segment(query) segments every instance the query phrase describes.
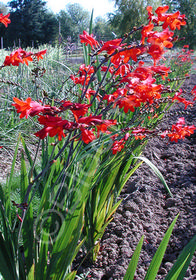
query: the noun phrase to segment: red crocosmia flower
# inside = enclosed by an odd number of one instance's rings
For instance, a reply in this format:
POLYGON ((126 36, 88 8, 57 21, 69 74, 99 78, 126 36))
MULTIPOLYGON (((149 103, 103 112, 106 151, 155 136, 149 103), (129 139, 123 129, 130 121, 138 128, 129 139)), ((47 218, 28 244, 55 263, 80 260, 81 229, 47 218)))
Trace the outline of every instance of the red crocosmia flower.
POLYGON ((85 115, 87 113, 88 109, 91 105, 92 104, 86 104, 74 103, 71 108, 70 110, 71 110, 75 118, 76 122, 78 122, 78 118, 85 115))
POLYGON ((162 14, 166 13, 169 9, 169 6, 167 5, 163 6, 161 6, 156 9, 155 12, 159 17, 159 20, 163 21, 162 18, 162 14))
POLYGON ((176 13, 171 15, 167 15, 167 17, 162 27, 164 29, 168 27, 169 26, 171 30, 175 30, 177 28, 179 31, 181 27, 182 26, 186 25, 185 16, 186 15, 180 15, 180 12, 179 11, 177 12, 176 13))
POLYGON ((65 110, 70 109, 72 112, 75 118, 76 122, 78 122, 78 118, 85 115, 87 113, 88 109, 91 105, 92 104, 89 104, 73 103, 69 101, 64 101, 62 105, 61 106, 61 110, 65 110))
POLYGON ((81 127, 80 129, 81 131, 81 137, 84 143, 88 144, 89 143, 96 139, 96 137, 91 130, 85 129, 81 127))
POLYGON ((72 102, 68 101, 62 101, 62 103, 61 108, 62 106, 64 110, 66 110, 72 108, 73 104, 72 102))
POLYGON ((183 48, 189 48, 189 45, 184 45, 183 48))
POLYGON ((83 75, 82 77, 77 77, 74 75, 70 75, 70 77, 76 85, 77 84, 85 85, 83 84, 87 85, 90 79, 90 77, 87 77, 83 75))
POLYGON ((21 63, 25 63, 28 67, 28 63, 29 61, 32 62, 33 61, 32 54, 31 52, 26 52, 22 59, 23 62, 21 63))
POLYGON ((182 95, 182 90, 178 91, 180 92, 175 93, 174 98, 173 96, 172 101, 178 100, 177 101, 184 104, 185 105, 185 109, 187 109, 188 106, 190 106, 188 105, 193 106, 194 102, 189 101, 184 98, 180 97, 181 93, 182 95))
MULTIPOLYGON (((96 93, 96 91, 91 89, 88 89, 85 94, 85 96, 88 100, 90 104, 91 98, 92 95, 93 97, 96 93)), ((98 95, 96 95, 97 100, 100 101, 100 99, 98 95)))
POLYGON ((80 75, 86 75, 86 74, 90 75, 94 73, 94 69, 93 66, 88 65, 87 67, 85 64, 81 64, 83 65, 80 65, 78 73, 80 75))
POLYGON ((130 59, 130 57, 133 61, 137 62, 137 56, 141 54, 142 53, 140 49, 138 48, 131 48, 133 49, 126 50, 122 52, 121 51, 121 55, 123 55, 124 56, 123 61, 125 63, 127 63, 130 59))
POLYGON ((15 103, 16 104, 11 104, 16 108, 17 112, 17 113, 21 113, 20 116, 20 118, 26 117, 27 119, 29 115, 32 116, 38 115, 41 111, 42 113, 44 109, 44 107, 37 102, 36 101, 32 101, 30 97, 25 100, 27 101, 23 101, 15 97, 13 99, 15 103))
POLYGON ((61 141, 63 136, 64 138, 65 136, 63 130, 72 130, 74 127, 74 123, 66 120, 62 120, 62 118, 61 117, 57 117, 51 116, 45 115, 47 116, 40 116, 38 119, 39 123, 45 126, 44 127, 44 128, 34 134, 41 139, 43 139, 48 135, 51 137, 55 137, 53 136, 58 135, 58 140, 61 141))
POLYGON ((107 100, 107 104, 108 104, 115 101, 116 99, 127 95, 128 89, 123 88, 119 88, 112 94, 106 94, 103 99, 103 100, 107 100))
POLYGON ((163 44, 157 45, 156 43, 155 45, 151 45, 149 48, 148 52, 152 57, 154 61, 154 66, 155 66, 157 61, 161 59, 163 54, 165 53, 163 44))
POLYGON ((32 117, 42 112, 42 113, 53 114, 57 111, 58 111, 58 108, 49 106, 47 105, 44 106, 35 101, 32 101, 30 97, 26 99, 26 101, 21 100, 15 97, 13 99, 15 103, 11 104, 16 108, 17 112, 17 113, 21 113, 20 116, 20 118, 26 117, 27 119, 29 115, 32 117))
POLYGON ((174 125, 172 125, 171 133, 168 133, 167 136, 169 137, 170 141, 174 141, 176 142, 181 139, 183 139, 187 136, 189 136, 194 133, 194 130, 196 130, 196 127, 194 125, 190 126, 182 126, 185 124, 184 119, 185 118, 180 118, 176 124, 174 125))
POLYGON ((110 131, 108 131, 108 127, 113 126, 111 125, 116 125, 117 121, 115 120, 103 120, 103 123, 98 125, 96 125, 97 131, 97 135, 99 138, 100 132, 101 131, 103 133, 108 133, 109 135, 110 131))
POLYGON ((97 42, 93 36, 93 34, 90 35, 85 31, 84 30, 82 35, 79 35, 81 42, 82 44, 83 42, 86 46, 89 45, 90 45, 93 50, 95 48, 93 47, 98 47, 99 45, 98 40, 97 42))
POLYGON ((91 115, 87 117, 83 117, 78 119, 78 123, 83 124, 87 126, 93 126, 98 125, 103 123, 103 120, 101 119, 102 117, 102 115, 94 116, 91 115))
POLYGON ((151 68, 152 72, 157 74, 161 75, 163 80, 165 80, 165 77, 168 77, 168 73, 170 72, 170 67, 166 67, 165 65, 160 65, 158 66, 152 66, 151 68))
POLYGON ((148 37, 147 42, 152 44, 153 45, 157 44, 158 45, 162 44, 165 46, 163 47, 169 48, 173 47, 173 44, 170 42, 174 39, 171 37, 175 34, 173 32, 169 31, 168 27, 167 29, 166 29, 161 32, 154 31, 156 32, 150 32, 148 35, 148 37))
POLYGON ((127 113, 128 113, 129 109, 132 112, 134 112, 136 107, 140 107, 141 103, 141 100, 135 96, 133 95, 125 97, 124 97, 116 102, 116 104, 120 107, 118 108, 123 108, 124 112, 127 113))
POLYGON ((8 56, 6 56, 3 64, 5 66, 9 66, 11 65, 15 66, 19 66, 20 63, 23 63, 23 60, 20 53, 20 49, 15 51, 14 51, 8 56))
POLYGON ((146 9, 148 12, 148 17, 149 23, 154 22, 156 24, 158 24, 158 18, 155 16, 154 15, 152 12, 152 6, 148 6, 146 9))
POLYGON ((76 75, 71 75, 70 77, 73 81, 76 84, 87 85, 90 79, 91 75, 92 74, 94 73, 94 69, 93 67, 89 65, 87 66, 84 64, 82 64, 79 69, 78 73, 79 77, 75 76, 76 75))
POLYGON ((36 53, 34 53, 34 57, 35 55, 38 61, 40 60, 38 59, 43 59, 43 55, 45 55, 47 51, 47 49, 43 50, 42 50, 36 53))
POLYGON ((146 133, 145 135, 146 129, 144 128, 139 128, 132 130, 132 132, 133 136, 134 135, 136 140, 140 139, 141 140, 146 137, 146 133))
POLYGON ((169 6, 164 6, 162 7, 158 7, 155 12, 156 12, 158 16, 158 20, 164 22, 162 26, 163 29, 167 28, 169 26, 171 30, 175 30, 176 28, 180 30, 180 27, 184 25, 186 25, 185 16, 186 15, 180 15, 180 13, 178 10, 176 13, 166 14, 169 8, 169 6))
POLYGON ((28 65, 28 61, 33 61, 32 56, 31 58, 32 53, 31 52, 27 52, 23 50, 20 48, 14 51, 8 56, 7 55, 3 64, 4 66, 8 66, 12 65, 15 66, 19 66, 20 63, 26 63, 24 64, 28 65))
POLYGON ((113 74, 114 70, 114 68, 113 67, 109 67, 109 71, 108 68, 108 66, 101 66, 101 70, 102 72, 106 72, 108 69, 109 73, 113 74))
POLYGON ((107 100, 107 104, 108 104, 115 101, 118 96, 117 92, 112 93, 114 94, 106 94, 103 99, 103 100, 107 100))
POLYGON ((191 94, 193 94, 195 96, 193 100, 194 102, 196 99, 196 85, 195 85, 191 92, 191 94))
POLYGON ((123 139, 119 140, 114 141, 113 145, 112 146, 112 152, 113 154, 117 154, 117 152, 119 152, 123 149, 125 144, 125 140, 123 139))
POLYGON ((150 23, 148 25, 143 27, 141 33, 142 37, 141 40, 141 44, 144 44, 145 40, 145 38, 147 38, 149 33, 153 30, 154 26, 154 24, 150 23))
POLYGON ((125 64, 121 64, 121 65, 117 67, 117 71, 115 71, 115 75, 117 76, 120 75, 122 77, 129 73, 130 73, 130 72, 132 68, 129 63, 128 65, 127 63, 125 64))
POLYGON ((173 125, 172 126, 171 131, 164 131, 161 135, 162 139, 163 138, 166 136, 168 136, 170 141, 178 142, 178 140, 183 139, 187 136, 189 136, 194 133, 194 130, 196 130, 196 127, 194 125, 188 126, 185 125, 185 121, 183 117, 181 118, 179 118, 177 123, 173 125))
MULTIPOLYGON (((122 39, 113 39, 115 40, 108 41, 104 43, 99 52, 100 53, 104 51, 106 51, 110 56, 116 49, 119 50, 121 42, 122 42, 122 39)), ((123 44, 122 46, 121 44, 121 47, 126 45, 127 44, 123 44)))
POLYGON ((1 12, 0 17, 0 22, 4 24, 6 28, 7 26, 8 28, 8 24, 12 23, 11 22, 10 18, 9 20, 10 13, 6 14, 8 15, 3 15, 1 12))

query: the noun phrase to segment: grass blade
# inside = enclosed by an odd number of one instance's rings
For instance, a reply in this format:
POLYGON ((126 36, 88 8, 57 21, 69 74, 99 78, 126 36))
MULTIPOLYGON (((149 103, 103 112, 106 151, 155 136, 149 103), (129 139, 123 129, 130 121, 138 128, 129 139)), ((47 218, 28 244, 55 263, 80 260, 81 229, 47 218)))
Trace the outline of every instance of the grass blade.
POLYGON ((161 242, 161 243, 154 256, 148 269, 146 276, 145 275, 145 280, 154 280, 156 277, 164 255, 171 235, 175 224, 177 219, 179 215, 180 214, 178 214, 173 221, 170 226, 161 242))
POLYGON ((196 235, 195 235, 190 242, 186 245, 181 253, 177 259, 177 260, 166 277, 165 280, 175 280, 175 279, 179 280, 183 280, 188 267, 191 260, 196 249, 196 235))
POLYGON ((130 262, 126 273, 124 277, 124 280, 133 280, 134 278, 135 273, 137 266, 139 258, 143 243, 144 237, 145 236, 142 236, 135 250, 130 262))
POLYGON ((170 196, 172 197, 172 194, 163 176, 156 166, 149 160, 146 158, 142 156, 138 156, 140 157, 134 157, 141 160, 145 162, 154 172, 160 180, 165 187, 170 196))

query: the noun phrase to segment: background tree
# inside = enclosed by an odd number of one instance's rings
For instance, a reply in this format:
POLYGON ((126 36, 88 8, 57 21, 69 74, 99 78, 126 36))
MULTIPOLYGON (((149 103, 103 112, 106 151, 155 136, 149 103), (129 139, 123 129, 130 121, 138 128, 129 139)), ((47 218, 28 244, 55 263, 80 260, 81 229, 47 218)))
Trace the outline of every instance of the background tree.
POLYGON ((70 37, 72 42, 77 42, 79 38, 79 34, 81 34, 84 30, 88 29, 90 20, 90 13, 84 9, 83 8, 80 4, 76 3, 74 4, 68 4, 66 7, 66 12, 65 10, 61 10, 57 17, 60 25, 60 29, 62 37, 66 40, 69 36, 70 37))
POLYGON ((99 17, 95 18, 93 29, 93 33, 98 41, 102 40, 103 41, 111 40, 115 38, 115 35, 111 26, 109 22, 103 18, 102 17, 99 17))
POLYGON ((12 46, 14 41, 18 47, 20 41, 22 47, 30 46, 33 43, 35 47, 36 45, 46 43, 55 39, 57 33, 57 29, 58 25, 55 15, 50 12, 46 9, 46 2, 39 0, 15 0, 8 3, 10 8, 11 16, 10 15, 11 23, 11 28, 8 28, 6 34, 8 45, 12 46))
MULTIPOLYGON (((186 39, 186 44, 189 44, 191 49, 196 47, 196 1, 194 0, 174 0, 176 1, 167 0, 165 1, 163 1, 163 4, 166 4, 170 6, 170 11, 173 12, 179 10, 181 14, 185 14, 187 19, 186 22, 188 23, 180 29, 177 33, 181 39, 182 38, 185 37, 186 39)), ((183 45, 185 41, 181 41, 177 44, 179 45, 183 45)))
MULTIPOLYGON (((137 0, 139 1, 129 0, 112 0, 115 2, 116 12, 114 13, 110 13, 109 16, 109 20, 114 32, 116 32, 118 36, 122 36, 126 33, 130 31, 134 26, 139 27, 140 25, 145 23, 147 14, 146 8, 148 5, 152 5, 154 7, 158 7, 158 5, 162 2, 158 0, 156 1, 137 0)), ((140 37, 139 33, 138 35, 138 39, 140 37)))
MULTIPOLYGON (((3 39, 4 38, 5 38, 6 31, 7 31, 6 27, 2 24, 0 26, 0 38, 2 38, 1 41, 0 47, 2 48, 4 47, 4 43, 5 43, 3 39)), ((9 10, 7 6, 2 2, 0 2, 0 13, 2 13, 4 15, 8 14, 9 10)), ((9 25, 8 26, 9 28, 9 25)))

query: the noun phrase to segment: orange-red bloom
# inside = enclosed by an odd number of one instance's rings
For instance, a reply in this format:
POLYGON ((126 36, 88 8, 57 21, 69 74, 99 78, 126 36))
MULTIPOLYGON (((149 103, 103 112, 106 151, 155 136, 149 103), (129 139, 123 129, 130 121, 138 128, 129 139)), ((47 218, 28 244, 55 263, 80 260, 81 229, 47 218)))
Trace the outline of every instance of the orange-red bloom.
POLYGON ((177 101, 184 104, 185 105, 185 109, 187 109, 187 105, 188 107, 190 105, 191 107, 194 103, 194 102, 186 100, 186 99, 180 96, 182 94, 182 90, 180 88, 180 91, 176 93, 175 94, 173 98, 172 97, 172 101, 178 100, 177 101))
POLYGON ((180 30, 180 27, 184 25, 186 25, 185 16, 186 15, 180 15, 180 12, 178 11, 175 13, 166 14, 167 10, 168 12, 169 6, 164 6, 162 7, 158 7, 155 12, 156 12, 158 16, 158 20, 164 22, 162 26, 163 29, 167 28, 169 26, 171 30, 175 30, 176 28, 180 30))
POLYGON ((27 52, 24 50, 20 48, 14 51, 8 56, 7 55, 4 61, 3 66, 8 66, 12 65, 15 66, 19 66, 20 63, 25 63, 27 66, 29 61, 33 61, 32 55, 33 57, 33 55, 37 57, 38 60, 43 58, 43 56, 46 52, 48 50, 45 50, 38 52, 34 54, 31 52, 27 52))
POLYGON ((44 127, 44 128, 34 134, 41 139, 44 139, 48 134, 50 137, 54 137, 56 135, 58 136, 58 140, 61 141, 63 136, 64 137, 65 137, 64 130, 72 130, 74 125, 75 124, 66 120, 62 120, 62 118, 61 117, 57 117, 51 116, 45 115, 47 116, 40 116, 38 119, 39 123, 45 126, 44 127))
POLYGON ((188 126, 185 125, 185 121, 183 117, 181 118, 179 118, 177 123, 173 125, 172 126, 171 131, 166 131, 162 133, 161 137, 164 138, 166 136, 168 136, 170 141, 178 142, 178 140, 183 139, 187 136, 189 136, 194 133, 194 130, 196 130, 196 127, 194 125, 188 126))
POLYGON ((91 130, 85 129, 81 127, 80 129, 81 131, 81 137, 84 143, 88 144, 89 143, 96 139, 96 137, 91 130))
POLYGON ((38 115, 38 114, 44 110, 44 107, 37 102, 36 101, 32 101, 30 97, 27 98, 26 101, 21 100, 15 97, 13 99, 15 103, 11 105, 14 106, 16 108, 17 112, 18 113, 22 113, 20 114, 20 118, 26 117, 27 119, 29 115, 32 116, 38 115))
POLYGON ((121 45, 122 39, 113 39, 115 40, 108 41, 104 43, 99 52, 100 53, 104 51, 106 51, 110 56, 115 50, 119 50, 121 47, 127 45, 125 44, 121 45))
POLYGON ((89 104, 83 104, 77 103, 73 103, 69 101, 65 101, 62 105, 61 108, 66 109, 64 110, 69 109, 72 111, 72 112, 75 118, 76 122, 78 122, 78 119, 83 116, 87 113, 88 109, 91 105, 89 104))
POLYGON ((99 44, 95 39, 92 33, 90 36, 86 31, 85 32, 84 30, 82 35, 79 35, 81 42, 82 44, 83 42, 86 46, 89 45, 90 45, 93 50, 95 46, 96 48, 99 44))
POLYGON ((17 113, 21 113, 20 116, 20 118, 26 117, 27 119, 29 115, 32 117, 41 113, 50 115, 54 115, 60 111, 59 109, 54 106, 46 105, 42 105, 40 104, 36 101, 32 101, 30 97, 27 98, 26 101, 21 100, 15 97, 13 99, 15 103, 11 104, 16 108, 17 112, 17 113))
POLYGON ((9 23, 10 25, 11 21, 9 18, 10 14, 9 12, 7 15, 3 15, 1 12, 0 17, 0 22, 3 23, 7 28, 9 23))
POLYGON ((43 59, 43 55, 45 55, 47 51, 47 49, 43 50, 42 50, 36 53, 34 53, 34 57, 35 55, 38 61, 40 60, 38 59, 43 59))
POLYGON ((123 149, 125 144, 125 140, 123 139, 119 140, 114 141, 113 145, 112 143, 112 152, 113 154, 117 154, 117 152, 119 152, 123 149))
POLYGON ((31 58, 32 53, 31 52, 27 52, 23 50, 20 48, 14 51, 8 56, 6 56, 6 57, 3 64, 5 66, 9 66, 11 65, 15 66, 19 66, 20 63, 26 63, 24 64, 28 65, 28 61, 33 61, 32 56, 31 58))

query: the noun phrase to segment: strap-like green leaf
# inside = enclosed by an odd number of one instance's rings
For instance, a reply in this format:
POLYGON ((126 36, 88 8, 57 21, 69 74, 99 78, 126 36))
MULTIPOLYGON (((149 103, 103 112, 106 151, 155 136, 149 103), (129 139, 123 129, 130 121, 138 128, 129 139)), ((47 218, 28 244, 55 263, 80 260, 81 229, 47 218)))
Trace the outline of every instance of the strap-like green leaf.
MULTIPOLYGON (((29 206, 23 222, 22 232, 24 249, 25 260, 26 264, 27 272, 29 272, 32 267, 33 261, 33 255, 34 257, 33 250, 34 237, 33 230, 33 213, 32 204, 29 205, 29 206)), ((23 203, 27 189, 28 189, 28 177, 25 160, 24 158, 24 154, 22 152, 21 163, 21 183, 20 181, 21 188, 20 192, 21 196, 21 203, 23 203)))
POLYGON ((156 277, 164 255, 171 235, 175 224, 177 219, 179 215, 180 214, 178 214, 171 224, 164 237, 152 260, 147 272, 146 277, 145 275, 145 280, 154 280, 156 277))
POLYGON ((179 280, 183 280, 188 267, 191 260, 196 249, 196 235, 195 235, 190 242, 186 245, 181 253, 177 259, 177 260, 166 277, 165 280, 175 280, 175 279, 179 280), (177 279, 176 277, 177 275, 177 279))
POLYGON ((18 279, 15 268, 14 257, 13 260, 10 256, 9 247, 6 243, 0 232, 0 272, 4 278, 4 279, 9 280, 18 279))
POLYGON ((165 187, 170 196, 172 197, 172 194, 163 176, 156 166, 149 160, 146 158, 142 156, 138 156, 140 157, 134 157, 137 158, 143 161, 153 170, 160 180, 165 187))
POLYGON ((134 278, 135 273, 137 266, 139 258, 143 243, 144 236, 142 236, 136 248, 129 264, 128 268, 124 277, 124 280, 133 280, 134 278))
MULTIPOLYGON (((34 272, 35 268, 34 264, 33 264, 28 274, 27 279, 28 280, 34 280, 35 279, 34 276, 34 272)), ((40 277, 40 279, 41 279, 41 278, 40 277)))

